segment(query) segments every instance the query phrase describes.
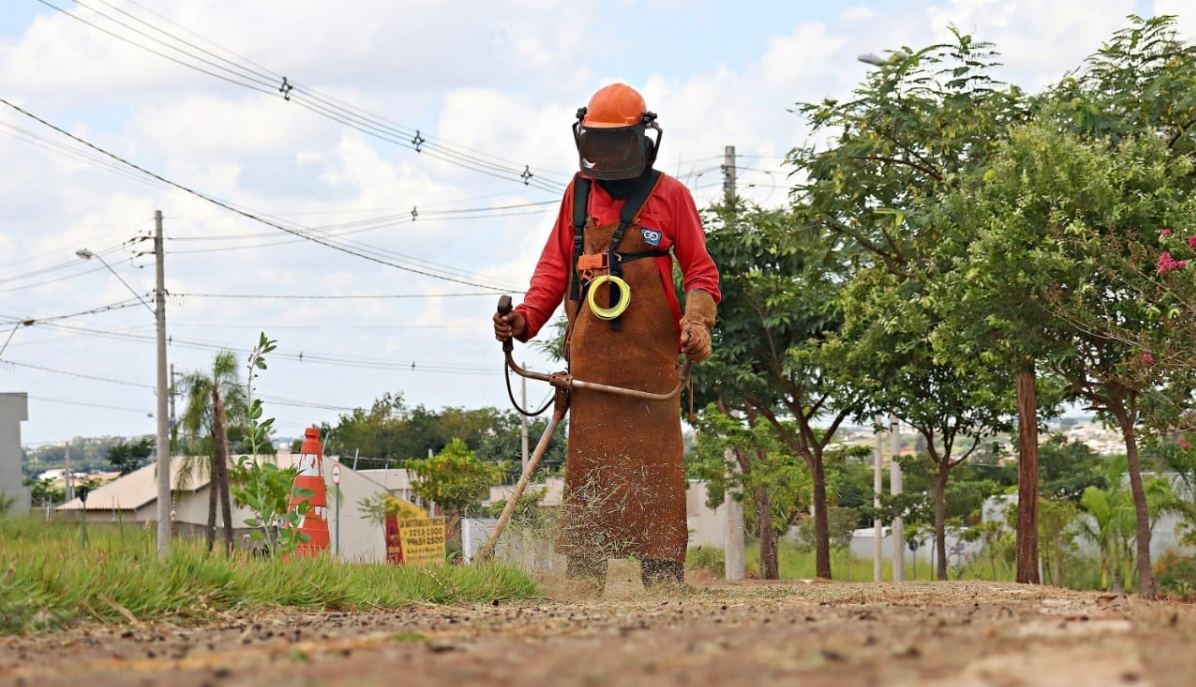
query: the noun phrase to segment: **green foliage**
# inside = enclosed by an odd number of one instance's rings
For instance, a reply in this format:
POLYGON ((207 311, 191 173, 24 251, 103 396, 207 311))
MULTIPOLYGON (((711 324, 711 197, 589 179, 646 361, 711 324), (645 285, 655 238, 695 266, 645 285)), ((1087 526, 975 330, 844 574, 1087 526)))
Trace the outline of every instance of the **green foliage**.
POLYGON ((48 478, 37 480, 30 479, 25 481, 25 486, 29 487, 31 491, 31 501, 34 506, 40 506, 62 504, 65 500, 65 489, 57 485, 55 481, 48 478))
POLYGON ((723 549, 715 547, 706 547, 698 546, 687 549, 685 565, 687 569, 704 571, 716 577, 721 577, 725 575, 725 553, 723 549))
POLYGON ((760 419, 751 428, 710 406, 699 415, 694 447, 687 457, 687 473, 690 478, 702 480, 706 483, 709 507, 715 508, 723 502, 728 489, 739 494, 745 505, 745 522, 749 531, 757 532, 758 504, 751 496, 762 490, 769 495, 770 518, 774 533, 783 534, 809 509, 812 486, 810 472, 806 464, 784 448, 773 427, 760 419), (727 461, 726 450, 732 451, 732 459, 727 461))
POLYGON ((4 518, 14 506, 16 502, 16 497, 8 495, 0 491, 0 518, 4 518))
POLYGON ((439 453, 432 458, 408 460, 407 467, 414 477, 413 491, 422 501, 435 503, 449 513, 462 517, 476 513, 487 495, 489 486, 502 482, 505 472, 505 466, 486 463, 479 460, 463 441, 454 439, 439 453))
POLYGON ((130 473, 148 464, 149 459, 155 448, 154 437, 147 436, 131 441, 119 440, 107 449, 107 460, 122 476, 130 473))
POLYGON ((257 343, 247 360, 247 379, 243 392, 236 397, 245 399, 247 430, 246 434, 251 456, 240 456, 230 472, 230 490, 234 503, 251 511, 252 517, 246 519, 246 525, 252 529, 251 538, 264 546, 269 555, 292 552, 302 543, 311 539, 298 529, 304 518, 313 509, 308 499, 315 495, 313 491, 292 486, 299 469, 294 467, 282 468, 266 459, 258 459, 259 445, 268 438, 274 418, 262 418, 263 411, 260 399, 253 398, 254 384, 261 371, 268 369, 266 356, 276 348, 276 341, 261 333, 257 343), (289 505, 292 497, 301 500, 293 510, 289 505))
POLYGON ((1107 486, 1107 469, 1102 458, 1092 449, 1082 442, 1069 442, 1065 436, 1056 434, 1039 444, 1040 493, 1047 499, 1064 499, 1078 503, 1085 489, 1090 486, 1101 488, 1107 486))
POLYGON ((498 564, 420 568, 382 564, 341 564, 330 557, 277 559, 236 552, 228 558, 208 556, 199 541, 177 539, 168 558, 158 559, 152 532, 99 526, 90 527, 90 547, 80 551, 75 524, 52 524, 23 519, 0 520, 0 635, 57 628, 79 620, 117 624, 127 624, 126 611, 142 622, 191 623, 227 619, 230 613, 249 614, 282 608, 336 611, 394 609, 420 603, 477 604, 534 597, 537 593, 533 583, 517 569, 498 564))
POLYGON ((1196 590, 1196 555, 1185 554, 1170 548, 1155 562, 1155 570, 1160 589, 1164 593, 1190 599, 1196 590))
MULTIPOLYGON (((473 409, 449 407, 434 411, 423 406, 408 407, 399 394, 384 394, 368 409, 359 409, 341 416, 334 426, 324 428, 329 452, 346 456, 360 455, 362 467, 377 468, 400 465, 409 458, 425 456, 430 449, 434 454, 441 451, 454 439, 460 439, 485 462, 496 463, 507 461, 521 452, 521 417, 512 410, 500 410, 492 407, 473 409)), ((564 463, 565 432, 556 432, 538 469, 538 474, 560 471, 564 463)), ((530 419, 528 430, 533 442, 546 428, 546 419, 530 419)), ((543 390, 529 386, 529 403, 536 403, 543 390)), ((517 474, 509 471, 506 479, 513 479, 517 474)))

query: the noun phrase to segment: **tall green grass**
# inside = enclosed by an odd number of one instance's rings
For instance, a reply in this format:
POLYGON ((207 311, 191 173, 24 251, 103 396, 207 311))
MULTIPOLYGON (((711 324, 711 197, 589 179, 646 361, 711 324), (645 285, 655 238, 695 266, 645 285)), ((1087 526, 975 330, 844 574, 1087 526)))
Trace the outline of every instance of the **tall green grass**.
POLYGON ((346 564, 323 558, 265 559, 238 552, 228 559, 221 553, 207 554, 199 541, 175 539, 169 558, 158 560, 152 532, 129 526, 118 528, 89 526, 89 545, 81 546, 78 526, 16 519, 0 519, 0 634, 49 629, 82 619, 120 623, 130 619, 200 622, 222 612, 280 607, 344 610, 399 607, 413 603, 478 603, 535 596, 538 592, 530 579, 517 569, 499 564, 418 568, 378 564, 346 564))

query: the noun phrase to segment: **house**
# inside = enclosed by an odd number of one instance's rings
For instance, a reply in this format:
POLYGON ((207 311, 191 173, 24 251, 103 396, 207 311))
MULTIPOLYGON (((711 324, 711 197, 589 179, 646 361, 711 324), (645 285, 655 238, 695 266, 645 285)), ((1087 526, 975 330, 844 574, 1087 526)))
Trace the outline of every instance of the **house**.
MULTIPOLYGON (((398 487, 393 490, 365 473, 382 471, 355 471, 341 463, 339 487, 334 487, 331 478, 332 466, 338 463, 336 456, 323 459, 324 480, 328 488, 328 521, 332 548, 343 561, 384 562, 386 555, 385 532, 382 524, 374 522, 361 509, 362 503, 384 493, 404 499, 404 488, 396 476, 374 475, 385 481, 393 481, 398 487)), ((87 522, 120 523, 156 523, 156 464, 151 464, 100 487, 90 493, 85 505, 77 498, 56 508, 60 519, 86 518, 87 522)), ((189 536, 203 536, 208 520, 211 481, 203 458, 174 457, 172 461, 171 478, 173 501, 172 511, 174 533, 189 536)), ((251 529, 244 523, 253 516, 248 510, 234 507, 232 513, 235 533, 239 541, 247 541, 251 529)), ((257 460, 269 460, 283 468, 296 466, 300 455, 280 450, 276 456, 260 456, 257 460)))
POLYGON ((26 393, 0 393, 0 501, 14 500, 7 509, 10 514, 21 515, 28 513, 30 506, 30 492, 23 484, 21 465, 22 454, 20 433, 22 422, 28 420, 28 398, 26 393))

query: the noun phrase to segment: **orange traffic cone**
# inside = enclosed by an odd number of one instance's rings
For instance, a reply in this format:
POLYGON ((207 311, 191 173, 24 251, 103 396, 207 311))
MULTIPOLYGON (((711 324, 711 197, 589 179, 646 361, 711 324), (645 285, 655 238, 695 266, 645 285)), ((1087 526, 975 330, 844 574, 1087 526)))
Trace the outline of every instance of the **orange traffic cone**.
POLYGON ((305 430, 305 435, 298 464, 298 473, 294 480, 292 492, 289 502, 289 509, 293 511, 305 500, 311 505, 311 509, 301 520, 297 528, 308 537, 308 541, 299 544, 296 550, 296 555, 313 557, 330 548, 330 537, 327 519, 327 491, 322 472, 322 449, 319 429, 311 426, 305 430), (301 489, 307 490, 313 493, 307 498, 296 496, 295 492, 301 489))

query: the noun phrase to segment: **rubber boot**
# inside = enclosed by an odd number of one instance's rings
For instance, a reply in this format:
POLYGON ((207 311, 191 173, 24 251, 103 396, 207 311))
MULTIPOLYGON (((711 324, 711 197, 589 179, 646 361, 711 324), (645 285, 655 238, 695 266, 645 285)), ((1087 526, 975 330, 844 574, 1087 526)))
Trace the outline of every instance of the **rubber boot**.
POLYGON ((643 559, 641 563, 641 575, 644 588, 649 588, 659 585, 682 585, 684 580, 684 565, 680 561, 652 559, 643 559))
POLYGON ((575 556, 568 556, 566 563, 566 577, 571 580, 580 581, 592 587, 597 594, 603 594, 607 577, 608 565, 607 559, 598 559, 575 556))

